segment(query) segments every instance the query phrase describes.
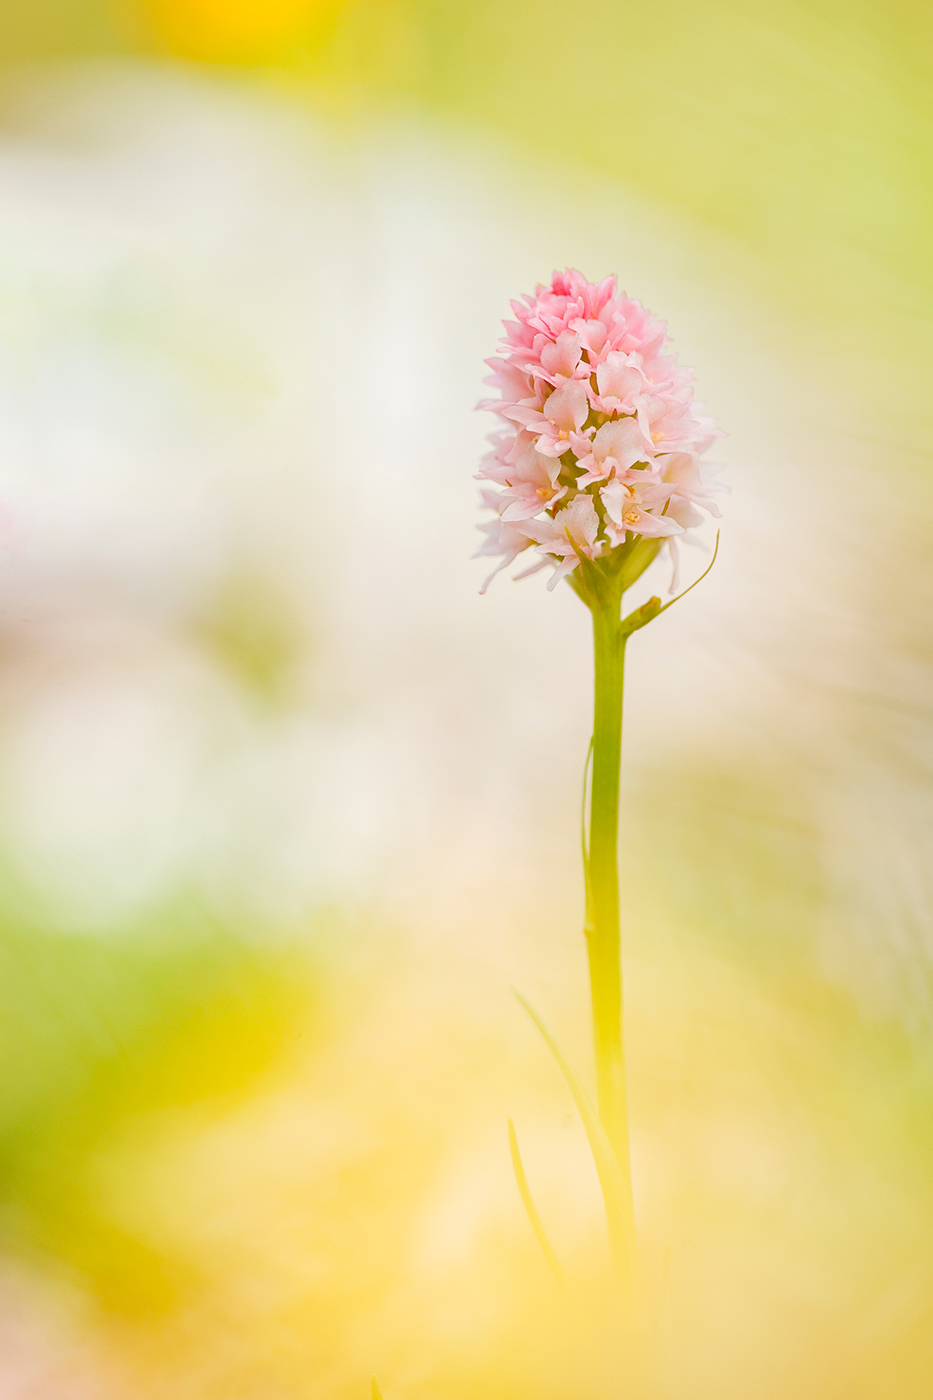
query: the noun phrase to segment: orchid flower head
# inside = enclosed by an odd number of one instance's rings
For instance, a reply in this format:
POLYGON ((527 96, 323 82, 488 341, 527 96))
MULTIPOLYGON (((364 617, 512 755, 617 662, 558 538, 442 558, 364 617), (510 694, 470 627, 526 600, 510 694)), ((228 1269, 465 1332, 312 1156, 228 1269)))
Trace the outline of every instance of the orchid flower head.
POLYGON ((721 432, 693 401, 692 374, 669 349, 665 323, 618 289, 614 275, 594 284, 573 268, 555 272, 550 282, 511 304, 514 318, 505 322, 500 352, 486 361, 493 373, 487 380, 499 393, 478 405, 501 419, 477 476, 500 489, 483 489, 484 504, 497 518, 481 527, 487 539, 478 553, 502 557, 491 578, 530 546, 541 556, 539 565, 523 572, 522 577, 550 564, 554 570, 549 587, 578 567, 581 559, 604 560, 642 538, 667 545, 676 567, 676 538, 686 539, 704 519, 702 510, 719 517, 714 497, 724 491, 700 458, 721 432))

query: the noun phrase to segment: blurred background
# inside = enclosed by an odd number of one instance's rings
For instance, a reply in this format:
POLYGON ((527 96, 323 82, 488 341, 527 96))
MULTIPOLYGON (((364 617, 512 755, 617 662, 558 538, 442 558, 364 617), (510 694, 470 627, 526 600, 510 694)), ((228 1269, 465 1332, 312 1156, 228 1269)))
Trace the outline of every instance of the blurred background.
POLYGON ((556 1069, 507 989, 518 984, 589 1074, 577 815, 591 704, 588 618, 571 591, 502 578, 480 599, 475 468, 488 427, 472 409, 509 300, 566 264, 619 281, 663 317, 728 437, 722 450, 731 490, 716 569, 629 648, 623 853, 628 1038, 638 1212, 670 1400, 928 1400, 933 1350, 933 969, 931 741, 933 18, 920 0, 705 0, 535 0, 3 0, 0 30, 0 1396, 8 1400, 352 1400, 378 1371, 387 1400, 605 1400, 628 1392, 615 1341, 598 1193, 582 1133, 556 1069), (514 1115, 533 1189, 577 1301, 559 1297, 523 1213, 509 1166, 505 1114, 514 1115))

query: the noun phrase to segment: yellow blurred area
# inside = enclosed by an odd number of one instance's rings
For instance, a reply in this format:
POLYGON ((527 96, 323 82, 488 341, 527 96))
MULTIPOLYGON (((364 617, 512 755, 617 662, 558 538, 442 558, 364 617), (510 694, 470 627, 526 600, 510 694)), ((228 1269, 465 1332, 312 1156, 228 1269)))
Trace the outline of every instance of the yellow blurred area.
POLYGON ((21 1400, 364 1400, 376 1370, 386 1400, 637 1400, 617 1331, 597 1183, 565 1086, 508 989, 520 987, 590 1081, 578 818, 591 695, 587 616, 570 591, 502 578, 480 599, 475 471, 487 427, 472 410, 509 301, 565 263, 620 282, 663 316, 723 426, 728 498, 717 565, 703 586, 630 643, 624 774, 624 953, 637 1204, 662 1400, 928 1400, 933 1359, 933 893, 931 295, 933 29, 922 4, 594 0, 355 0, 265 4, 37 0, 0 11, 0 709, 0 1397, 21 1400), (569 1302, 554 1287, 511 1178, 505 1117, 514 1117, 532 1191, 572 1285, 569 1302))
POLYGON ((147 16, 160 47, 182 57, 213 61, 254 61, 280 56, 311 36, 339 5, 340 0, 149 0, 147 16))

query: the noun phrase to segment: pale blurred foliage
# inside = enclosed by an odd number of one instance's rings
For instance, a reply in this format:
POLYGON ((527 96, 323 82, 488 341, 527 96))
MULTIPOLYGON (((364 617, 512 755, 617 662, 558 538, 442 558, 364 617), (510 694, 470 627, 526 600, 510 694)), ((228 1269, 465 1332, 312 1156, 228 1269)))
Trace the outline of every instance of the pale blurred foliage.
POLYGON ((23 71, 7 82, 0 159, 0 487, 6 506, 0 597, 0 894, 4 911, 2 1396, 73 1400, 350 1400, 378 1369, 387 1400, 559 1400, 620 1394, 598 1195, 581 1133, 555 1069, 507 989, 514 982, 539 1006, 576 1062, 588 1069, 577 840, 589 699, 588 619, 568 588, 547 595, 541 578, 476 596, 474 469, 485 428, 471 410, 508 298, 568 261, 595 277, 610 271, 665 316, 728 438, 730 484, 720 559, 707 582, 631 645, 625 784, 626 965, 637 1193, 669 1392, 676 1400, 877 1400, 928 1395, 933 1307, 929 841, 929 570, 925 332, 881 257, 863 307, 848 295, 869 254, 829 232, 798 284, 761 231, 680 198, 665 206, 555 155, 515 156, 463 123, 310 103, 278 84, 162 64, 98 62, 23 71), (515 1115, 533 1190, 579 1296, 575 1310, 556 1296, 509 1175, 505 1114, 515 1115))

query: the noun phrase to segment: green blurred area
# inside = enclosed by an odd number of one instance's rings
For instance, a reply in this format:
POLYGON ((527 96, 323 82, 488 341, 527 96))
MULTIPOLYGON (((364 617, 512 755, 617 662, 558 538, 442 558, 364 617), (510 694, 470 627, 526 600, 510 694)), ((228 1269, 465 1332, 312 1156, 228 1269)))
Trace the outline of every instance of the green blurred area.
MULTIPOLYGON (((586 222, 586 203, 574 188, 572 166, 586 165, 734 237, 767 261, 773 294, 780 300, 843 316, 871 338, 865 349, 875 354, 896 335, 925 336, 933 279, 929 254, 933 200, 933 17, 926 4, 846 2, 750 4, 737 0, 662 0, 650 6, 607 0, 582 6, 563 0, 481 0, 465 6, 446 0, 350 0, 338 8, 299 5, 284 34, 241 44, 234 66, 262 68, 348 111, 361 104, 413 104, 478 124, 507 144, 533 154, 554 176, 539 189, 542 205, 568 205, 586 222)), ((158 5, 40 0, 34 5, 6 5, 0 23, 0 50, 8 60, 82 54, 151 54, 223 62, 227 50, 222 7, 170 3, 170 23, 158 5), (189 56, 184 38, 193 15, 198 38, 189 56)), ((233 8, 239 14, 264 8, 247 0, 233 8)))
POLYGON ((181 1303, 200 1282, 183 1259, 122 1224, 97 1174, 97 1165, 128 1131, 159 1132, 164 1118, 170 1130, 190 1132, 227 1113, 269 1079, 310 1024, 313 982, 307 959, 292 951, 256 949, 204 910, 180 901, 175 907, 102 935, 68 935, 23 919, 21 909, 6 907, 0 944, 0 1190, 4 1202, 0 1217, 3 1246, 79 1277, 105 1307, 126 1316, 151 1314, 181 1303))

